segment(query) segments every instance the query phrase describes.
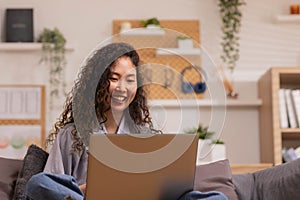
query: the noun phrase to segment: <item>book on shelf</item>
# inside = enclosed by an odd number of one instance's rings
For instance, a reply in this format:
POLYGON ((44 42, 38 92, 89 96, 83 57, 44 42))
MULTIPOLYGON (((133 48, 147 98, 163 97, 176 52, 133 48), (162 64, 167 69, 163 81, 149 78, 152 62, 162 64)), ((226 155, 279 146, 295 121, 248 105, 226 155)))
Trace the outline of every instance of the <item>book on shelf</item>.
POLYGON ((294 150, 297 157, 298 158, 300 158, 300 146, 298 147, 294 150))
POLYGON ((6 9, 5 18, 5 24, 6 22, 5 29, 6 35, 5 41, 8 42, 33 42, 34 38, 34 33, 33 12, 33 8, 8 8, 6 9))
POLYGON ((282 157, 284 162, 288 162, 298 159, 298 156, 297 156, 294 148, 290 148, 286 149, 288 148, 283 148, 282 151, 282 157))
POLYGON ((286 106, 285 93, 285 89, 280 89, 279 92, 279 104, 280 120, 280 127, 283 128, 287 128, 289 127, 288 122, 287 110, 286 106))
POLYGON ((295 128, 299 127, 298 122, 296 119, 295 106, 295 105, 292 99, 292 90, 290 89, 284 89, 285 93, 285 97, 286 103, 287 112, 289 128, 295 128))
POLYGON ((296 89, 291 91, 292 95, 293 104, 294 104, 295 113, 295 117, 298 124, 298 128, 300 125, 300 89, 296 89))

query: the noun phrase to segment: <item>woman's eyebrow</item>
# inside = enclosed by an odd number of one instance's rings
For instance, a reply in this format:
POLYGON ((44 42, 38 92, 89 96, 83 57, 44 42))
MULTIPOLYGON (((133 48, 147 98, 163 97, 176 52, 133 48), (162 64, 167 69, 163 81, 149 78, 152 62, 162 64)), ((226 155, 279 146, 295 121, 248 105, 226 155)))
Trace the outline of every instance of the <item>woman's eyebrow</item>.
POLYGON ((112 71, 111 70, 111 75, 114 75, 121 76, 119 73, 112 71))
MULTIPOLYGON (((127 73, 126 72, 125 77, 136 77, 136 73, 131 71, 127 73)), ((123 76, 119 73, 115 71, 111 71, 110 74, 111 72, 110 76, 111 76, 115 75, 119 77, 123 76)))
POLYGON ((134 73, 129 73, 131 74, 127 74, 126 77, 135 77, 137 75, 134 73))

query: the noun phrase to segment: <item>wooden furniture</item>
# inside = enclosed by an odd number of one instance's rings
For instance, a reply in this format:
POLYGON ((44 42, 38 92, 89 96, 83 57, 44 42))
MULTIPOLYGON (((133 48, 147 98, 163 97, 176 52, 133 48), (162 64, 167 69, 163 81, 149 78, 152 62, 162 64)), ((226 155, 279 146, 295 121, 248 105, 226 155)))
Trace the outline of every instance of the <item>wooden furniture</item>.
MULTIPOLYGON (((196 98, 200 99, 204 97, 204 93, 183 93, 181 90, 181 73, 184 68, 191 65, 201 66, 200 30, 200 24, 199 20, 160 20, 160 24, 162 28, 163 33, 154 31, 148 31, 143 29, 141 25, 141 20, 114 20, 112 32, 113 36, 112 40, 115 42, 124 42, 129 43, 137 49, 145 68, 145 84, 148 89, 148 99, 175 99, 179 98, 184 99, 192 99, 196 98), (177 38, 181 36, 187 36, 193 39, 193 48, 189 49, 178 49, 177 38), (138 29, 135 31, 130 31, 122 33, 121 28, 123 23, 130 23, 132 29, 138 29)), ((194 84, 198 82, 202 81, 202 76, 193 70, 188 70, 184 77, 194 84)))
POLYGON ((257 164, 232 164, 230 165, 231 167, 232 174, 237 174, 250 173, 258 171, 269 168, 273 166, 271 163, 259 163, 257 164))
POLYGON ((260 78, 258 82, 259 98, 261 98, 263 102, 260 108, 260 150, 261 162, 266 163, 272 163, 277 165, 282 163, 282 147, 296 147, 300 145, 300 128, 290 129, 282 129, 280 126, 279 96, 279 89, 281 88, 300 89, 300 67, 275 67, 270 69, 260 78))
MULTIPOLYGON (((42 49, 42 43, 34 42, 0 42, 0 51, 3 52, 13 52, 30 51, 41 51, 42 49)), ((66 51, 74 51, 74 47, 68 46, 66 47, 66 51)))
POLYGON ((45 103, 46 99, 45 92, 45 86, 41 85, 1 85, 0 88, 0 149, 0 155, 7 157, 18 158, 22 158, 26 152, 27 149, 32 143, 45 148, 46 116, 46 107, 45 103))

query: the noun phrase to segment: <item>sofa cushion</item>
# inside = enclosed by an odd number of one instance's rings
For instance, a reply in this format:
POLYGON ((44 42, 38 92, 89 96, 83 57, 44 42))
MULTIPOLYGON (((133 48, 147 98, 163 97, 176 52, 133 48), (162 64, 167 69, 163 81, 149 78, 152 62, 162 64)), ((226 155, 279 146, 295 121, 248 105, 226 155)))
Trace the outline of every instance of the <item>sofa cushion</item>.
POLYGON ((23 195, 27 181, 34 175, 38 173, 43 171, 45 165, 49 154, 39 147, 35 145, 31 145, 28 149, 23 161, 23 164, 18 176, 13 197, 14 200, 19 200, 23 199, 23 195))
POLYGON ((263 170, 253 173, 255 182, 255 191, 253 199, 266 199, 279 200, 283 199, 294 200, 299 199, 300 183, 300 159, 292 161, 267 169, 263 170))
POLYGON ((232 175, 231 170, 228 159, 224 159, 226 160, 222 160, 207 164, 201 165, 197 165, 195 178, 194 189, 203 192, 214 191, 218 191, 223 193, 231 200, 238 200, 237 194, 236 194, 234 185, 232 181, 232 175))
POLYGON ((232 176, 232 180, 235 187, 236 192, 238 196, 239 200, 252 200, 254 195, 255 189, 254 191, 255 186, 254 181, 254 177, 252 173, 248 173, 244 174, 233 174, 232 176))
POLYGON ((18 175, 20 169, 21 169, 23 161, 14 159, 2 158, 0 156, 0 199, 3 200, 8 200, 12 199, 13 195, 14 188, 18 175))

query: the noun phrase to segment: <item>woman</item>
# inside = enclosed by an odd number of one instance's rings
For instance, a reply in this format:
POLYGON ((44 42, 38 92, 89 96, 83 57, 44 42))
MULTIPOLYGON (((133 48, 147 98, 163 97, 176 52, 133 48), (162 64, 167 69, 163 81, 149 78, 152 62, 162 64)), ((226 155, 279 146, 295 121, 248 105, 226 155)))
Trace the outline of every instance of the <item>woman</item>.
POLYGON ((25 195, 27 199, 64 199, 68 197, 72 199, 83 199, 87 172, 87 160, 88 138, 89 134, 101 133, 108 134, 137 133, 156 133, 161 132, 154 129, 152 123, 149 113, 145 92, 140 74, 139 63, 139 56, 132 46, 125 43, 112 43, 98 50, 87 60, 86 64, 82 69, 66 101, 64 110, 59 120, 55 124, 54 128, 48 138, 47 144, 53 144, 43 173, 33 176, 27 184, 25 195))

